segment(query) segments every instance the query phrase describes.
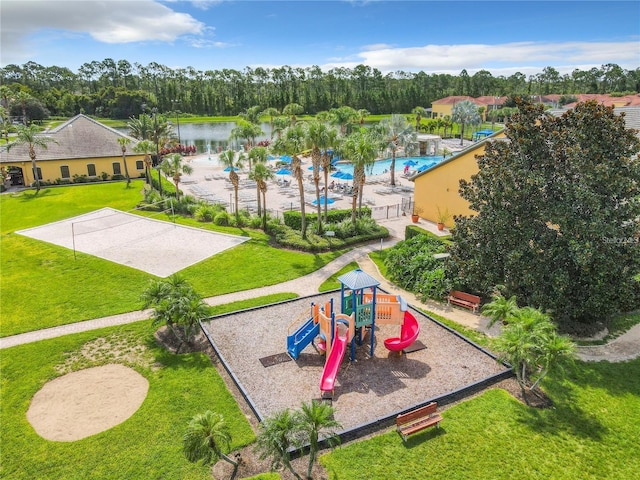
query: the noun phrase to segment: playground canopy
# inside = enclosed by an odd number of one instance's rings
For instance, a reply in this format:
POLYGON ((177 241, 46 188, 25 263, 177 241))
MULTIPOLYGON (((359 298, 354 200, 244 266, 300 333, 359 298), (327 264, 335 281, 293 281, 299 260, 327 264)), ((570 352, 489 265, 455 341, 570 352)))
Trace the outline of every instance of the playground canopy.
POLYGON ((356 269, 339 277, 338 280, 340 282, 346 287, 352 290, 361 290, 367 288, 380 286, 380 282, 365 272, 360 269, 356 269))

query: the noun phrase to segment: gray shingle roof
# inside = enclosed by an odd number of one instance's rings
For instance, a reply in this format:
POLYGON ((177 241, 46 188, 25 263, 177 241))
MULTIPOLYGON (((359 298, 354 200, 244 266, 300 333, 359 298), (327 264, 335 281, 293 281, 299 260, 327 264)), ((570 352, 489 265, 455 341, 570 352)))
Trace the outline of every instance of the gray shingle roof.
POLYGON ((344 285, 352 290, 358 290, 366 288, 380 285, 380 282, 365 272, 360 269, 356 269, 337 278, 344 285))
MULTIPOLYGON (((52 138, 58 143, 51 142, 47 144, 47 149, 37 149, 37 161, 76 159, 122 156, 122 151, 117 139, 123 137, 131 138, 131 142, 127 147, 127 155, 133 154, 133 148, 138 141, 120 132, 84 115, 80 114, 55 128, 40 135, 52 138)), ((27 145, 16 145, 7 153, 6 146, 0 150, 0 162, 30 161, 27 145)))

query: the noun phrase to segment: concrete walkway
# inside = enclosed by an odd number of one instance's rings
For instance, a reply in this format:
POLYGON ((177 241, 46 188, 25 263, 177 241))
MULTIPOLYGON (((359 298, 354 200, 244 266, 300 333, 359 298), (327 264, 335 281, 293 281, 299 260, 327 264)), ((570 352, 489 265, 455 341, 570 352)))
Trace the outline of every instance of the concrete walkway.
MULTIPOLYGON (((422 302, 412 293, 405 291, 390 283, 381 275, 376 265, 368 256, 370 252, 391 247, 404 238, 404 229, 410 222, 410 217, 400 217, 380 222, 390 230, 390 237, 381 243, 377 242, 351 250, 323 267, 305 276, 278 284, 206 298, 205 302, 212 306, 278 293, 294 293, 301 296, 317 293, 320 286, 325 280, 348 264, 355 261, 363 271, 380 281, 380 287, 392 294, 401 295, 411 305, 429 311, 472 329, 493 336, 499 335, 500 329, 498 325, 488 328, 489 319, 458 308, 454 308, 442 303, 432 301, 422 302)), ((145 320, 150 317, 150 310, 131 312, 49 328, 8 337, 0 338, 0 349, 57 337, 145 320)), ((640 356, 640 323, 608 344, 599 346, 578 347, 578 358, 587 361, 626 361, 640 356)), ((441 235, 434 225, 421 219, 420 226, 441 235)))

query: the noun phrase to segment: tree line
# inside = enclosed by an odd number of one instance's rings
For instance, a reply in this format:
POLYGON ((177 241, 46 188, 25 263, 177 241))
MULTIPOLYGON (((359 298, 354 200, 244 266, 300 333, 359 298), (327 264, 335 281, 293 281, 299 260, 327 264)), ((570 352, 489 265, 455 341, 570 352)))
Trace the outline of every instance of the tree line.
POLYGON ((103 60, 85 63, 75 72, 65 67, 53 66, 46 67, 31 61, 21 65, 9 64, 0 70, 0 82, 4 88, 0 102, 7 108, 9 96, 23 92, 37 99, 49 115, 66 117, 81 113, 107 118, 125 119, 142 114, 143 105, 153 106, 161 112, 180 112, 194 115, 231 116, 258 104, 261 108, 273 107, 281 111, 287 104, 296 103, 304 106, 304 113, 313 114, 346 105, 376 114, 401 113, 408 112, 416 105, 429 106, 434 101, 451 95, 498 96, 591 93, 627 93, 640 92, 640 68, 626 70, 615 64, 607 64, 585 71, 577 69, 570 74, 561 75, 554 67, 545 67, 540 73, 528 76, 518 72, 508 76, 494 76, 484 69, 470 76, 465 69, 458 75, 398 71, 385 74, 364 64, 352 68, 336 67, 324 72, 317 66, 303 68, 286 66, 277 68, 247 67, 242 69, 197 70, 191 67, 173 69, 155 62, 146 65, 108 58, 103 60))

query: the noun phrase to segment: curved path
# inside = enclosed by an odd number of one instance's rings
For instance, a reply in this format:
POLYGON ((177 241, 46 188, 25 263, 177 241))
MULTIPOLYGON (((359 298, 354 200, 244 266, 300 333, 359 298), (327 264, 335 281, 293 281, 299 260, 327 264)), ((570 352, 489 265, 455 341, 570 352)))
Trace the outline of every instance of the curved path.
MULTIPOLYGON (((408 216, 379 222, 389 229, 391 236, 383 243, 376 242, 350 251, 310 274, 279 284, 206 298, 206 303, 212 306, 278 293, 293 293, 303 296, 316 293, 323 282, 337 271, 353 261, 357 262, 361 269, 380 281, 380 287, 390 293, 400 295, 413 305, 418 306, 467 327, 484 333, 490 336, 496 336, 500 332, 498 324, 488 329, 488 318, 441 303, 432 301, 422 302, 414 294, 405 291, 388 282, 380 273, 376 265, 368 256, 370 252, 384 248, 388 248, 404 238, 404 228, 411 221, 408 216)), ((0 338, 0 349, 51 338, 145 320, 150 317, 150 310, 132 312, 69 324, 7 337, 0 338)), ((631 360, 640 356, 640 323, 622 335, 606 345, 577 347, 577 356, 583 361, 608 361, 615 362, 631 360)), ((439 234, 434 225, 423 220, 420 226, 439 234)))

